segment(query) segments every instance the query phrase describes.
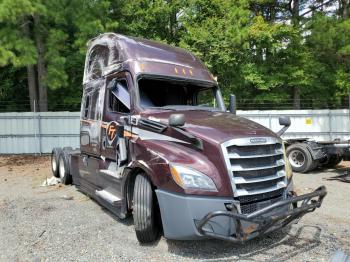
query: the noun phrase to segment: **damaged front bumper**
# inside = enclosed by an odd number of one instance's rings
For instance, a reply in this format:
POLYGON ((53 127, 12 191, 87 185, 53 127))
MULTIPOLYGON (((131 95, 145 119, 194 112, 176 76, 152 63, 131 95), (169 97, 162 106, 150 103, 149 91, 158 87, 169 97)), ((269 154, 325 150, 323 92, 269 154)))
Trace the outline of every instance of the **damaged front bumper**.
POLYGON ((277 202, 270 201, 266 201, 261 209, 249 214, 241 214, 236 207, 240 206, 238 201, 236 201, 231 198, 209 197, 177 194, 158 189, 157 188, 156 192, 161 213, 164 235, 167 239, 187 240, 191 240, 207 238, 214 238, 236 242, 242 242, 256 237, 263 234, 283 227, 321 206, 323 199, 327 193, 323 186, 310 193, 299 196, 288 194, 281 200, 277 202), (228 209, 229 205, 233 209, 228 209))
POLYGON ((217 211, 211 212, 201 219, 197 225, 198 232, 203 236, 236 242, 243 242, 251 239, 270 231, 283 227, 300 218, 306 214, 312 212, 321 206, 324 197, 327 195, 326 187, 322 186, 310 193, 298 196, 292 196, 289 198, 282 200, 249 214, 245 215, 228 211, 217 211), (205 230, 204 227, 212 218, 223 216, 232 218, 236 224, 236 231, 234 234, 227 236, 205 230), (283 212, 276 214, 270 215, 273 211, 284 207, 289 207, 283 212), (244 221, 249 223, 252 225, 245 227, 243 226, 244 221))

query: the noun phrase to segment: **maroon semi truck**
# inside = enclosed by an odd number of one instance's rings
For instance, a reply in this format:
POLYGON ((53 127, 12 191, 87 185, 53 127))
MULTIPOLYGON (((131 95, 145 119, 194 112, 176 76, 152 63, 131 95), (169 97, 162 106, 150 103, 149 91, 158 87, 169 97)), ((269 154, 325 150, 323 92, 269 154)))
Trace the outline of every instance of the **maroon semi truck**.
MULTIPOLYGON (((234 98, 230 102, 230 112, 227 111, 216 80, 200 60, 186 50, 147 40, 110 33, 105 33, 91 40, 88 45, 83 83, 83 94, 81 106, 80 149, 55 148, 52 153, 52 172, 65 184, 71 183, 122 219, 132 214, 137 238, 141 242, 152 242, 162 233, 166 238, 184 240, 212 238, 241 242, 285 226, 321 206, 326 190, 323 186, 308 194, 297 196, 293 190, 292 171, 286 158, 284 145, 279 135, 252 121, 236 116, 234 112, 234 98)), ((283 126, 280 134, 291 124, 287 117, 279 119, 283 126)))

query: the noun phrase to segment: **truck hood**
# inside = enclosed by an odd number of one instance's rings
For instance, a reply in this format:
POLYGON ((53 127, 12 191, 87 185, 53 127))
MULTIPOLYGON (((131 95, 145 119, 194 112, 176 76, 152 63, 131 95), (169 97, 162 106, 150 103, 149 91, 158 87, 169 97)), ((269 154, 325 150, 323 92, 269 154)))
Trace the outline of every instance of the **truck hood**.
POLYGON ((184 129, 188 132, 197 137, 211 143, 222 143, 231 139, 246 137, 277 137, 275 133, 263 126, 245 118, 234 115, 230 113, 216 111, 192 110, 178 110, 174 111, 159 112, 151 111, 145 111, 141 113, 141 117, 155 120, 163 123, 168 124, 168 119, 171 114, 184 114, 186 119, 184 129))

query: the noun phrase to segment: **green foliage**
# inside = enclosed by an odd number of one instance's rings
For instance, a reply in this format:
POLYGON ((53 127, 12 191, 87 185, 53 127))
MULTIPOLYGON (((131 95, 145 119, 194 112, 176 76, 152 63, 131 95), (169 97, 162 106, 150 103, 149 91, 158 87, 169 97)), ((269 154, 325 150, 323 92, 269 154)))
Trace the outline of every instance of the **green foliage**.
POLYGON ((250 13, 247 7, 247 1, 201 0, 192 0, 184 10, 182 15, 179 20, 184 28, 184 32, 180 42, 180 46, 191 51, 205 62, 213 74, 217 76, 223 90, 224 97, 228 100, 228 94, 233 92, 243 94, 245 93, 244 86, 244 77, 242 74, 242 68, 241 63, 244 59, 248 43, 246 42, 249 24, 250 24, 249 17, 250 13))
POLYGON ((23 37, 23 34, 19 30, 13 29, 9 27, 4 27, 0 29, 0 66, 4 66, 10 64, 16 67, 24 66, 30 64, 35 64, 37 57, 37 53, 36 49, 32 40, 27 38, 23 37))
POLYGON ((340 19, 335 16, 328 16, 321 13, 316 13, 310 21, 308 26, 311 34, 307 36, 305 44, 311 54, 311 58, 309 63, 313 63, 314 65, 311 69, 311 73, 313 77, 313 89, 313 95, 334 97, 336 98, 341 96, 350 94, 349 82, 350 78, 350 50, 349 46, 350 40, 350 19, 340 19))
POLYGON ((21 28, 25 22, 22 17, 35 13, 38 10, 44 13, 43 7, 35 1, 27 0, 20 0, 16 1, 8 0, 2 0, 0 3, 0 66, 11 65, 18 67, 36 63, 37 53, 33 42, 30 38, 24 37, 21 28))
MULTIPOLYGON (((48 88, 50 109, 61 109, 59 104, 66 103, 78 108, 81 95, 81 86, 87 41, 101 33, 110 31, 157 40, 188 49, 200 58, 217 77, 225 98, 231 93, 235 93, 240 101, 243 97, 242 107, 257 104, 262 106, 273 105, 277 108, 291 106, 285 101, 292 101, 294 87, 299 88, 302 99, 314 99, 310 107, 323 107, 331 105, 321 101, 330 98, 334 98, 333 106, 338 104, 342 96, 350 94, 350 20, 333 2, 327 5, 334 5, 331 12, 319 9, 304 17, 296 16, 290 8, 287 0, 239 0, 235 1, 221 0, 136 0, 132 1, 114 0, 0 0, 0 74, 3 80, 0 90, 0 100, 13 96, 28 99, 28 92, 17 92, 18 76, 22 87, 26 85, 26 66, 31 65, 37 66, 39 54, 36 36, 43 38, 46 73, 43 80, 48 88), (39 24, 34 23, 35 18, 40 18, 39 24)), ((320 5, 318 0, 300 0, 300 14, 309 7, 320 5)))
POLYGON ((152 1, 142 0, 135 0, 128 3, 119 4, 122 6, 120 15, 117 19, 120 21, 120 31, 124 33, 161 41, 171 44, 178 44, 182 31, 181 25, 178 20, 178 18, 181 14, 183 8, 187 5, 186 1, 176 0, 156 0, 152 1))
POLYGON ((47 61, 47 76, 46 80, 49 87, 53 89, 58 89, 58 88, 67 86, 68 76, 66 72, 66 64, 67 60, 65 56, 61 55, 67 51, 67 47, 65 46, 65 42, 68 38, 67 34, 61 30, 56 29, 52 29, 48 31, 47 44, 47 51, 45 57, 47 61))
MULTIPOLYGON (((72 14, 71 18, 74 26, 77 29, 74 35, 74 40, 73 42, 74 46, 78 47, 81 54, 85 56, 86 48, 86 44, 89 39, 95 37, 99 34, 106 32, 115 31, 118 29, 118 20, 113 19, 113 13, 111 7, 111 1, 105 0, 96 1, 92 0, 77 0, 72 2, 72 8, 76 13, 72 14)), ((116 3, 120 3, 117 0, 116 3)))
POLYGON ((29 103, 27 96, 28 91, 26 87, 27 85, 26 79, 25 68, 20 68, 11 66, 1 67, 0 74, 0 111, 13 111, 15 110, 26 111, 30 110, 29 103))

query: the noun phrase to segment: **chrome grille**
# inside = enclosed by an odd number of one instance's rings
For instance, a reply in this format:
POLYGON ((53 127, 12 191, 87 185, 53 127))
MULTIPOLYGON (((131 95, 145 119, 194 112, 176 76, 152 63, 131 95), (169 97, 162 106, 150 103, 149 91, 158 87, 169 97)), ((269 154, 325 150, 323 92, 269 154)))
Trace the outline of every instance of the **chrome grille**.
MULTIPOLYGON (((256 202, 276 199, 276 197, 281 197, 283 191, 286 186, 285 167, 285 162, 281 140, 271 137, 264 137, 259 139, 251 138, 234 139, 222 144, 222 148, 228 172, 231 178, 231 182, 234 193, 234 197, 242 203, 245 203, 242 198, 249 198, 256 202)), ((252 210, 255 208, 246 206, 246 209, 252 210)))
POLYGON ((227 149, 228 153, 230 154, 230 158, 250 158, 254 156, 255 157, 264 157, 268 155, 272 156, 276 155, 280 155, 284 153, 280 150, 280 149, 278 144, 271 144, 269 145, 254 145, 245 147, 243 146, 229 146, 227 149))

